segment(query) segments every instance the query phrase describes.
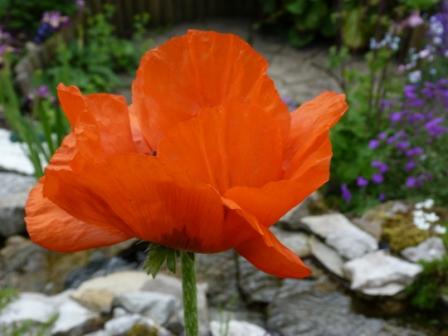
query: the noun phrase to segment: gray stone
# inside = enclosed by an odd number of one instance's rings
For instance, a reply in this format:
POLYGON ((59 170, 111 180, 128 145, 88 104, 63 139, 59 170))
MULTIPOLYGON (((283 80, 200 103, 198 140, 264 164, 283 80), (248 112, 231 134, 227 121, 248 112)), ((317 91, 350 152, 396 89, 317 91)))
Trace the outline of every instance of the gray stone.
POLYGON ((25 146, 19 143, 14 143, 10 141, 11 136, 11 132, 5 129, 0 129, 0 170, 12 171, 28 175, 34 174, 34 169, 29 159, 25 153, 25 146))
POLYGON ((309 239, 308 235, 301 233, 294 232, 282 230, 274 227, 272 231, 281 242, 301 257, 306 257, 310 255, 309 239))
POLYGON ((351 281, 351 289, 360 291, 365 294, 376 296, 392 296, 397 294, 403 290, 416 276, 421 270, 421 266, 416 264, 410 263, 387 254, 383 251, 377 251, 357 259, 348 262, 344 265, 344 269, 348 277, 351 281))
POLYGON ((423 336, 427 334, 415 331, 410 328, 398 326, 395 321, 368 317, 356 312, 353 307, 351 298, 340 289, 335 282, 324 276, 316 280, 295 280, 291 279, 285 280, 277 295, 267 309, 267 329, 275 335, 325 336, 423 336))
POLYGON ((180 306, 180 303, 173 295, 163 294, 155 292, 130 292, 119 295, 114 298, 113 304, 114 306, 123 307, 128 313, 136 313, 145 316, 154 320, 157 324, 164 325, 175 315, 180 306))
POLYGON ((146 273, 139 271, 126 271, 124 272, 118 272, 105 276, 92 279, 85 282, 72 294, 72 298, 93 310, 100 312, 110 312, 112 307, 112 302, 115 296, 127 293, 141 290, 148 279, 148 275, 146 273))
POLYGON ((332 288, 330 291, 322 290, 322 286, 316 282, 311 280, 285 280, 279 294, 269 306, 267 324, 269 330, 275 330, 281 335, 322 336, 346 336, 350 335, 377 336, 383 325, 381 320, 367 318, 352 311, 350 297, 336 291, 332 288))
POLYGON ((90 311, 84 307, 72 300, 68 300, 61 304, 58 309, 58 317, 52 329, 52 334, 61 334, 73 336, 78 335, 84 335, 88 331, 93 330, 100 325, 101 320, 98 314, 90 311))
POLYGON ((134 327, 139 326, 145 328, 145 334, 150 335, 154 334, 160 336, 169 336, 172 334, 162 327, 158 326, 154 321, 148 318, 142 316, 138 314, 133 314, 114 318, 106 322, 104 327, 104 331, 100 331, 98 335, 117 336, 124 336, 128 334, 134 327))
MULTIPOLYGON (((142 288, 143 291, 157 292, 167 294, 176 298, 178 302, 182 302, 182 285, 180 279, 160 273, 153 279, 148 277, 142 288)), ((206 335, 208 332, 208 313, 207 296, 208 287, 206 283, 200 282, 197 285, 197 292, 198 316, 201 335, 206 335)), ((183 312, 180 308, 178 311, 177 320, 182 321, 183 312)), ((174 318, 169 321, 171 323, 176 322, 176 318, 174 318)))
POLYGON ((31 321, 39 323, 47 323, 58 314, 57 306, 48 297, 42 294, 34 293, 21 293, 19 297, 7 306, 0 314, 0 326, 7 326, 15 323, 27 321, 31 321))
POLYGON ((208 295, 209 304, 215 306, 220 306, 229 308, 235 308, 244 305, 238 293, 237 272, 237 262, 239 258, 236 252, 230 250, 226 252, 213 254, 198 254, 197 263, 197 268, 198 278, 203 279, 208 285, 207 295, 208 295))
POLYGON ((210 326, 212 336, 220 336, 224 335, 229 336, 269 336, 270 334, 264 329, 257 325, 245 321, 233 320, 223 322, 217 321, 211 321, 210 326))
POLYGON ((446 254, 446 250, 442 239, 438 237, 433 237, 426 240, 418 245, 414 247, 409 247, 403 250, 401 253, 403 257, 412 262, 425 261, 429 262, 430 261, 441 259, 446 254))
POLYGON ((21 233, 25 231, 24 216, 24 207, 30 189, 36 182, 34 178, 11 173, 0 172, 0 184, 2 187, 0 190, 0 237, 9 237, 13 235, 21 233))
POLYGON ((363 230, 367 232, 371 235, 378 240, 380 240, 382 232, 382 227, 386 220, 392 216, 401 213, 405 213, 409 211, 409 206, 403 202, 397 201, 390 201, 372 208, 365 212, 361 218, 354 219, 354 223, 363 230))
POLYGON ((327 215, 303 217, 302 221, 307 228, 317 235, 323 238, 328 245, 332 247, 342 256, 348 259, 358 258, 367 253, 377 250, 378 246, 378 242, 374 238, 351 223, 346 217, 341 214, 329 214, 327 215))
POLYGON ((336 251, 321 242, 315 237, 311 237, 309 241, 311 253, 323 266, 331 272, 339 276, 340 277, 344 277, 344 273, 343 268, 344 262, 343 260, 336 251))
POLYGON ((259 270, 243 258, 239 258, 238 266, 239 270, 239 287, 248 302, 255 303, 267 303, 272 301, 281 285, 281 279, 269 275, 259 270))
POLYGON ((311 195, 302 202, 290 210, 284 215, 280 218, 279 223, 280 226, 289 230, 296 230, 300 228, 302 224, 301 219, 310 215, 310 211, 309 208, 312 203, 318 201, 319 197, 318 193, 314 193, 311 195))

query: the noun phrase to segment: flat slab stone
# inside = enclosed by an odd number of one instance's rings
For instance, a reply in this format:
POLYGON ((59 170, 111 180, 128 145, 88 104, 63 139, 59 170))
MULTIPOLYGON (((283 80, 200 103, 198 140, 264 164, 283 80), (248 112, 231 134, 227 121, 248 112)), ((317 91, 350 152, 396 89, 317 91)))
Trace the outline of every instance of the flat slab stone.
POLYGON ((342 256, 350 260, 356 258, 358 258, 370 252, 372 252, 378 249, 378 241, 370 235, 360 229, 349 221, 346 217, 341 214, 328 214, 326 215, 302 217, 302 223, 313 233, 323 238, 328 245, 332 247, 342 256))
POLYGON ((167 323, 176 315, 176 311, 180 308, 181 303, 172 295, 155 292, 144 292, 141 291, 137 292, 132 292, 121 294, 114 298, 113 305, 124 308, 127 312, 132 313, 139 314, 152 319, 158 324, 163 325, 167 323))
POLYGON ((137 271, 127 271, 125 272, 118 272, 105 276, 92 279, 85 282, 72 294, 72 298, 93 310, 100 312, 108 312, 111 310, 114 297, 125 293, 138 291, 141 290, 148 279, 148 275, 146 273, 137 271))
POLYGON ((32 165, 25 152, 24 146, 20 143, 13 142, 9 139, 11 139, 11 131, 4 129, 0 129, 0 169, 4 170, 17 172, 29 175, 34 175, 34 169, 32 165))
POLYGON ((358 290, 367 295, 380 296, 392 296, 397 294, 403 290, 421 271, 421 266, 417 264, 411 263, 389 255, 382 251, 377 251, 357 259, 347 262, 344 266, 344 270, 347 276, 351 281, 351 289, 358 290))
POLYGON ((272 335, 264 329, 257 325, 245 321, 233 320, 228 321, 211 321, 210 326, 212 336, 219 336, 223 335, 230 336, 268 336, 272 335))
POLYGON ((336 251, 321 242, 315 237, 311 237, 309 241, 310 250, 312 255, 326 268, 331 272, 339 276, 340 277, 344 277, 344 273, 343 268, 344 262, 343 260, 336 251))
POLYGON ((309 239, 308 235, 302 233, 287 231, 273 227, 272 231, 281 242, 301 257, 306 257, 310 255, 309 239))
POLYGON ((52 334, 66 334, 70 335, 75 334, 83 334, 90 329, 91 330, 100 324, 100 318, 98 314, 87 309, 76 302, 72 300, 68 300, 61 304, 58 310, 58 317, 52 329, 52 334))
POLYGON ((425 261, 429 262, 430 261, 441 259, 446 253, 446 249, 442 239, 438 237, 433 237, 424 241, 418 245, 414 247, 409 247, 403 250, 401 253, 403 257, 412 262, 425 261))

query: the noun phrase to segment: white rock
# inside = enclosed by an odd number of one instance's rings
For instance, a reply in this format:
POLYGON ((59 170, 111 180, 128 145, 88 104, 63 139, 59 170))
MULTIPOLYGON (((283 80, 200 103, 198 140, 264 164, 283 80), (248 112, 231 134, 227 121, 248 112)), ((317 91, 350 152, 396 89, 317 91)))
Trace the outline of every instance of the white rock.
POLYGON ((446 254, 446 250, 442 239, 438 237, 433 237, 426 240, 418 245, 414 247, 409 247, 405 249, 401 252, 402 256, 410 261, 414 262, 423 261, 431 261, 435 260, 440 259, 446 254))
POLYGON ((311 249, 311 254, 331 272, 341 277, 344 277, 344 273, 343 268, 344 262, 337 252, 331 248, 321 242, 315 237, 311 237, 309 241, 310 251, 311 249))
POLYGON ((309 238, 306 234, 294 232, 287 231, 273 227, 272 231, 281 242, 293 251, 298 255, 302 257, 310 256, 309 238))
POLYGON ((176 310, 180 308, 180 304, 176 298, 172 295, 153 292, 131 292, 119 295, 114 299, 113 304, 115 306, 123 307, 127 312, 140 314, 153 320, 158 324, 164 325, 176 314, 176 310))
POLYGON ((346 217, 341 214, 327 214, 329 215, 313 216, 302 218, 302 221, 307 228, 317 235, 325 239, 326 244, 331 246, 342 256, 350 260, 356 258, 358 258, 373 251, 377 250, 378 246, 378 242, 374 238, 351 223, 346 217))
POLYGON ((113 298, 118 295, 130 292, 139 291, 148 279, 148 275, 146 273, 137 271, 127 271, 125 272, 118 272, 105 276, 92 279, 85 282, 72 294, 72 298, 91 309, 101 312, 110 312, 112 304, 113 298))
POLYGON ((159 326, 153 321, 138 314, 132 314, 114 318, 106 322, 104 328, 104 333, 100 333, 99 335, 115 336, 116 335, 124 335, 131 330, 133 326, 137 325, 142 325, 146 326, 150 330, 156 330, 158 336, 168 336, 172 334, 165 329, 159 326))
POLYGON ((220 336, 224 335, 229 336, 268 336, 270 335, 267 331, 260 327, 254 324, 245 321, 232 320, 223 322, 217 321, 211 321, 210 326, 212 336, 220 336))
MULTIPOLYGON (((178 302, 182 302, 182 286, 181 281, 177 278, 160 273, 155 277, 155 279, 148 277, 147 280, 142 289, 143 291, 160 292, 158 293, 171 294, 177 298, 178 302)), ((207 283, 198 283, 197 288, 198 318, 199 319, 200 333, 202 335, 207 335, 209 323, 207 301, 206 295, 207 289, 207 283)), ((180 319, 182 320, 183 312, 180 308, 178 314, 180 319)))
POLYGON ((344 265, 344 269, 348 277, 351 281, 351 288, 355 290, 359 290, 364 293, 370 295, 389 296, 397 294, 405 288, 415 277, 421 270, 420 265, 414 264, 389 255, 382 251, 377 251, 357 259, 349 261, 344 265))
POLYGON ((98 314, 90 311, 84 307, 72 300, 68 300, 61 305, 58 310, 58 317, 52 330, 53 334, 61 333, 68 334, 72 333, 76 331, 77 334, 82 334, 86 327, 90 326, 98 322, 99 318, 98 314))
POLYGON ((32 165, 25 152, 26 147, 19 143, 10 142, 11 132, 5 129, 0 129, 0 168, 4 170, 17 172, 30 175, 34 174, 34 169, 32 165))
POLYGON ((17 322, 28 321, 26 320, 42 323, 46 323, 56 316, 57 312, 57 307, 47 296, 36 293, 28 293, 26 292, 19 295, 19 297, 7 306, 0 314, 0 325, 10 325, 17 322))
POLYGON ((28 193, 31 188, 36 182, 34 178, 29 176, 25 176, 17 174, 4 172, 0 172, 0 236, 8 237, 25 231, 24 216, 24 208, 28 193))

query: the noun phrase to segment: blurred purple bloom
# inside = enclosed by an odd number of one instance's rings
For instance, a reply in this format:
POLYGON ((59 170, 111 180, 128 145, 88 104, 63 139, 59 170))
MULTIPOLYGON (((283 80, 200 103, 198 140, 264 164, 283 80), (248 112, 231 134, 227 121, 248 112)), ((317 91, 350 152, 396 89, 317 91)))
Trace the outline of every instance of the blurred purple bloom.
POLYGON ((448 131, 448 129, 442 125, 441 124, 445 120, 441 116, 430 121, 425 124, 425 128, 428 133, 431 137, 439 137, 448 131))
POLYGON ((413 11, 410 16, 406 19, 405 24, 410 27, 413 28, 414 28, 423 24, 424 22, 424 21, 420 15, 421 14, 417 11, 413 11))
POLYGON ((406 187, 409 188, 414 188, 416 187, 418 182, 416 177, 412 176, 409 176, 406 180, 406 187))
POLYGON ((395 123, 401 120, 403 113, 401 112, 395 112, 390 115, 390 121, 393 123, 395 123))
POLYGON ((408 161, 405 166, 405 170, 409 172, 409 171, 413 170, 416 166, 415 162, 411 160, 412 161, 408 161))
POLYGON ((358 187, 361 187, 362 188, 367 186, 369 182, 367 179, 362 176, 359 176, 357 179, 357 183, 358 187))
POLYGON ((374 173, 376 174, 373 174, 371 178, 372 182, 376 184, 380 184, 383 183, 384 179, 383 175, 379 173, 374 173))
POLYGON ((371 139, 373 140, 370 140, 368 147, 371 149, 375 149, 378 148, 379 144, 379 140, 375 139, 371 139))
POLYGON ((423 154, 424 152, 422 148, 420 147, 415 147, 406 151, 406 156, 410 157, 415 156, 419 156, 423 154))
POLYGON ((79 10, 80 10, 84 9, 85 5, 85 1, 83 0, 76 0, 76 6, 78 9, 79 10))
POLYGON ((344 183, 345 184, 341 184, 340 189, 342 197, 345 202, 350 202, 352 195, 346 184, 344 183))
POLYGON ((373 160, 375 161, 372 161, 371 166, 376 169, 382 174, 386 173, 389 169, 388 165, 385 163, 377 160, 373 160))
POLYGON ((410 114, 408 118, 408 121, 411 123, 417 122, 421 121, 425 119, 424 115, 420 113, 412 113, 414 114, 410 114))
POLYGON ((382 132, 378 135, 378 139, 381 140, 385 140, 387 138, 387 134, 386 132, 382 132))
POLYGON ((410 145, 409 141, 401 141, 397 143, 396 146, 397 149, 405 151, 404 150, 408 149, 410 145))
POLYGON ((380 193, 378 197, 378 199, 380 202, 384 202, 386 199, 386 197, 385 193, 380 193))
POLYGON ((48 98, 50 95, 50 91, 48 87, 49 86, 44 85, 40 85, 36 90, 36 96, 40 98, 48 98))

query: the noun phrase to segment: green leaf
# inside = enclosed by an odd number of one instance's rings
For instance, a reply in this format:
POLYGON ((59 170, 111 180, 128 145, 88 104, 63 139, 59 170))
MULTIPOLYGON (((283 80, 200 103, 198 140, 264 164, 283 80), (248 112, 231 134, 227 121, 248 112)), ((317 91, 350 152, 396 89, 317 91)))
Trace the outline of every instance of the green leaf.
POLYGON ((302 14, 304 11, 306 6, 306 2, 302 0, 292 0, 294 1, 290 1, 286 6, 287 11, 291 12, 290 13, 298 15, 298 14, 302 14))
POLYGON ((143 267, 146 272, 155 278, 158 273, 165 263, 169 271, 176 273, 176 263, 177 251, 164 246, 159 245, 155 244, 151 244, 148 250, 146 259, 143 267))

